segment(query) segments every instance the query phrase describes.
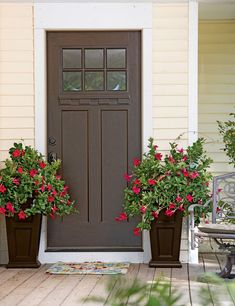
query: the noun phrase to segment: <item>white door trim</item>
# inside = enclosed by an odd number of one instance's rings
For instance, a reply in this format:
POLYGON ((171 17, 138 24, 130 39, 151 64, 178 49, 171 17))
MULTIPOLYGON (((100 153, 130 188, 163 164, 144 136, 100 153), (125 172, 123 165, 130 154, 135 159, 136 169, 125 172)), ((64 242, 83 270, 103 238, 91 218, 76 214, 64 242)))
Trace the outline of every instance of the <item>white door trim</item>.
MULTIPOLYGON (((46 30, 141 30, 142 34, 142 136, 143 152, 147 147, 148 139, 152 134, 152 124, 151 120, 152 116, 152 3, 71 3, 41 4, 39 3, 34 5, 34 11, 35 63, 35 145, 37 149, 45 155, 47 151, 46 139, 47 131, 47 115, 46 111, 47 107, 46 96, 46 30)), ((39 260, 43 263, 48 263, 58 261, 93 261, 97 260, 108 261, 116 261, 147 262, 150 258, 150 247, 147 232, 143 236, 143 242, 144 252, 45 252, 46 246, 46 219, 43 220, 39 256, 39 260)))
MULTIPOLYGON (((188 62, 188 78, 189 76, 188 83, 188 141, 190 145, 197 140, 198 136, 198 0, 189 0, 189 39, 188 62)), ((193 250, 192 251, 190 247, 191 243, 191 234, 189 230, 189 262, 194 263, 198 263, 198 249, 193 250)))

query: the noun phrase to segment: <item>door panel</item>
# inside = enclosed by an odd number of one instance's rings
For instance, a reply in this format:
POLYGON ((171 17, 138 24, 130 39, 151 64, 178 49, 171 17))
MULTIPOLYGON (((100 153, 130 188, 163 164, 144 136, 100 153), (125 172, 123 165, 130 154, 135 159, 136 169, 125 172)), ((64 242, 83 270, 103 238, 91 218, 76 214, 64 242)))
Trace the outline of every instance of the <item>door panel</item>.
MULTIPOLYGON (((88 111, 62 111, 62 120, 61 124, 62 128, 62 149, 63 149, 61 158, 63 161, 63 165, 64 175, 66 178, 66 182, 69 186, 75 199, 79 199, 82 203, 89 203, 88 174, 89 165, 88 162, 89 155, 88 154, 89 151, 88 146, 88 111), (70 132, 74 130, 76 131, 76 141, 73 140, 73 134, 70 132), (74 164, 77 167, 73 167, 74 164)), ((88 222, 89 215, 88 212, 89 208, 88 205, 82 205, 79 209, 79 214, 80 222, 88 222)))
POLYGON ((113 216, 118 215, 120 210, 120 200, 123 196, 123 190, 125 187, 125 183, 123 179, 123 175, 127 168, 127 155, 128 145, 127 141, 128 137, 127 128, 128 128, 127 123, 128 114, 126 110, 114 111, 102 111, 101 115, 102 121, 101 125, 102 127, 102 138, 101 142, 102 146, 101 148, 102 156, 102 165, 101 169, 102 173, 102 210, 101 221, 113 223, 113 216), (114 203, 111 207, 110 203, 114 203))
POLYGON ((140 31, 118 31, 112 32, 99 31, 95 32, 47 32, 48 100, 48 152, 55 152, 58 158, 62 159, 62 174, 70 188, 71 197, 79 204, 80 214, 66 217, 62 220, 48 220, 48 230, 47 235, 48 251, 71 250, 79 251, 112 250, 123 251, 142 250, 141 237, 134 236, 132 231, 137 221, 118 223, 114 218, 121 212, 123 201, 123 190, 126 186, 123 176, 132 166, 133 158, 141 156, 141 150, 140 55, 140 31), (55 142, 50 141, 52 136, 55 142))

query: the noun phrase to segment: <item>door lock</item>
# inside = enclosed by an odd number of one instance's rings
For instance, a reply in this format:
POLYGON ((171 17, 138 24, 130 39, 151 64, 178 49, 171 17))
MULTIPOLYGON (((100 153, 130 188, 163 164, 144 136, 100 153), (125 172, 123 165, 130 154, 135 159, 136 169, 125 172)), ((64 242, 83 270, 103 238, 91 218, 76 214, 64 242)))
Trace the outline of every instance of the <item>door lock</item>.
POLYGON ((48 155, 48 162, 50 163, 54 162, 57 158, 57 156, 56 152, 49 152, 48 155))
POLYGON ((52 136, 51 135, 48 139, 49 144, 53 146, 56 145, 56 139, 52 136))

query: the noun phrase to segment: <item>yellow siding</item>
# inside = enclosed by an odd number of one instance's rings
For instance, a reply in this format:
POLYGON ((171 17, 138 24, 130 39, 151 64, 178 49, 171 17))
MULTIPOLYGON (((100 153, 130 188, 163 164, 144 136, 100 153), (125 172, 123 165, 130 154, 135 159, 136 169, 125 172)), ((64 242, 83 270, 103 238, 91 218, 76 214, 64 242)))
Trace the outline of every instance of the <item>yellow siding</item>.
POLYGON ((182 133, 181 141, 176 141, 183 146, 187 145, 188 133, 187 134, 188 124, 188 4, 154 4, 153 7, 153 134, 155 142, 158 144, 160 149, 166 151, 169 147, 169 141, 174 141, 182 133))
MULTIPOLYGON (((169 148, 169 141, 174 141, 181 134, 181 140, 176 142, 181 146, 186 146, 188 143, 188 4, 154 4, 153 7, 153 94, 153 107, 152 111, 153 121, 153 133, 154 141, 158 144, 161 151, 167 151, 169 148)), ((187 223, 185 219, 183 227, 181 246, 181 260, 188 261, 188 236, 187 223)))
POLYGON ((32 5, 13 5, 1 4, 0 9, 0 95, 0 161, 4 160, 7 156, 7 151, 14 141, 24 140, 26 144, 34 145, 34 74, 33 51, 34 46, 33 35, 33 9, 32 5))
POLYGON ((223 144, 221 138, 218 133, 218 126, 216 122, 218 120, 224 121, 229 118, 228 114, 235 111, 235 22, 222 22, 209 21, 205 22, 200 22, 199 27, 199 131, 200 135, 206 137, 209 143, 205 146, 208 152, 214 161, 212 168, 213 173, 216 174, 234 171, 232 167, 228 165, 228 159, 222 150, 223 144))
MULTIPOLYGON (((18 4, 11 5, 4 4, 0 4, 0 162, 4 160, 8 157, 8 149, 12 146, 13 142, 23 139, 25 144, 30 145, 34 145, 34 85, 33 40, 33 10, 32 5, 18 4)), ((5 219, 0 215, 0 263, 7 263, 7 245, 5 223, 5 219)))

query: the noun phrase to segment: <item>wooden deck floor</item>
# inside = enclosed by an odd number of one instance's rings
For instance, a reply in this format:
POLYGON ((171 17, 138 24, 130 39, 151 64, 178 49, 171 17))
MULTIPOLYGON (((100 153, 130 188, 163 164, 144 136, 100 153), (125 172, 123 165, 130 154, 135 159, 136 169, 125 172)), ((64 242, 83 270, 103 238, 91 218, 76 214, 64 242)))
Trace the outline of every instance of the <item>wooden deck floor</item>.
MULTIPOLYGON (((93 275, 48 275, 45 272, 49 265, 44 265, 37 269, 6 269, 0 266, 0 306, 14 305, 27 306, 38 305, 42 306, 51 305, 55 306, 60 305, 66 305, 70 306, 87 305, 91 306, 100 305, 93 302, 85 303, 80 300, 92 296, 101 296, 105 298, 107 306, 110 293, 106 291, 106 284, 109 277, 104 275, 95 276, 93 275)), ((145 282, 151 282, 162 274, 170 281, 171 287, 177 289, 182 295, 180 302, 176 305, 200 305, 198 290, 203 287, 209 291, 212 301, 206 305, 216 305, 214 293, 218 289, 213 285, 198 282, 196 278, 206 272, 212 272, 219 271, 224 262, 224 256, 209 254, 202 257, 199 265, 192 265, 184 264, 182 269, 160 269, 148 268, 148 265, 142 264, 131 264, 128 273, 124 276, 132 281, 137 278, 145 282)), ((235 296, 226 286, 219 294, 221 299, 218 305, 225 306, 235 305, 235 296)))

